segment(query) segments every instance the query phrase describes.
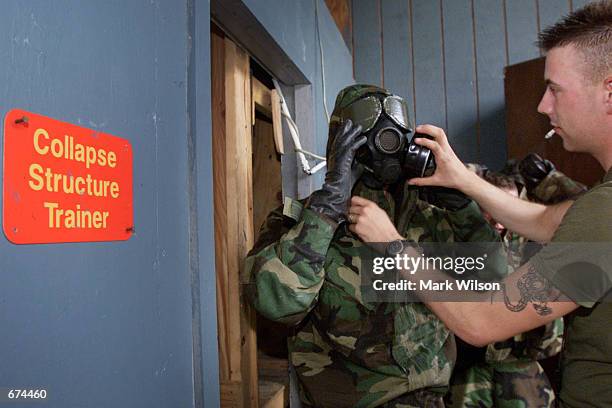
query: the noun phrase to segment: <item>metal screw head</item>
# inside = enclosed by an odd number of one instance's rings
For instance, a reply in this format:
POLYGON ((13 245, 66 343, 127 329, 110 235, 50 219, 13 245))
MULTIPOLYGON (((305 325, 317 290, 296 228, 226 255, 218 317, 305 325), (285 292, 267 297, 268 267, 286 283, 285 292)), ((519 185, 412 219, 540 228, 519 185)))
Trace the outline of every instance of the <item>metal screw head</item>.
POLYGON ((23 124, 27 126, 27 125, 29 121, 28 117, 24 116, 23 117, 16 119, 14 123, 17 124, 23 124))

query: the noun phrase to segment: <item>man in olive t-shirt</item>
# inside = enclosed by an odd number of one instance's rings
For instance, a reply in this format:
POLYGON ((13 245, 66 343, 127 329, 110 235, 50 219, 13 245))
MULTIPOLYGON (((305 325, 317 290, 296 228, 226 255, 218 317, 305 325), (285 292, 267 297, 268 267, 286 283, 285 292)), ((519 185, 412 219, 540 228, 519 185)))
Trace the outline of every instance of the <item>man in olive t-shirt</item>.
MULTIPOLYGON (((471 302, 429 301, 422 297, 429 308, 458 336, 472 345, 481 346, 505 339, 540 326, 562 316, 567 316, 566 344, 563 355, 560 403, 562 407, 612 407, 612 300, 608 299, 612 272, 612 98, 612 0, 589 3, 540 34, 539 45, 546 53, 545 79, 547 87, 537 110, 548 116, 556 134, 561 137, 565 150, 588 153, 593 156, 607 172, 604 182, 574 202, 564 202, 550 206, 527 202, 511 196, 483 180, 464 166, 454 153, 443 130, 431 125, 419 125, 415 131, 429 135, 432 139, 420 138, 415 142, 432 150, 438 167, 432 176, 410 180, 410 184, 442 186, 458 189, 470 196, 486 211, 511 230, 532 240, 549 244, 531 260, 511 274, 503 282, 501 290, 480 297, 481 301, 471 302)), ((374 202, 353 196, 349 210, 350 229, 365 242, 388 242, 387 253, 396 253, 397 248, 407 256, 423 256, 418 250, 405 243, 384 212, 374 202)), ((404 276, 409 280, 435 271, 419 271, 404 276)))
POLYGON ((562 293, 570 298, 581 307, 566 316, 566 341, 562 357, 562 382, 560 400, 568 406, 582 407, 594 404, 598 406, 607 406, 612 403, 612 304, 609 299, 603 299, 611 287, 612 275, 612 169, 605 176, 603 183, 594 188, 581 197, 568 209, 550 244, 545 247, 530 260, 531 265, 557 287, 562 293))

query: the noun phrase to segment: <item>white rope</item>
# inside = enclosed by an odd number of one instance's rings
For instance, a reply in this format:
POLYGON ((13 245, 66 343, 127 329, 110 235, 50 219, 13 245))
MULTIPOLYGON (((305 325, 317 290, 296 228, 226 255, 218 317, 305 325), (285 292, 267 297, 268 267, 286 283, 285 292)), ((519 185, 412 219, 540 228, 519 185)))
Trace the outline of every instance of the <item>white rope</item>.
POLYGON ((286 120, 288 124, 289 130, 295 149, 294 149, 299 159, 302 169, 306 174, 310 175, 314 174, 326 165, 325 158, 310 152, 303 150, 301 144, 299 136, 299 130, 292 118, 289 111, 284 97, 281 90, 280 86, 275 78, 272 78, 276 90, 279 96, 281 107, 281 111, 282 115, 286 120), (306 158, 306 155, 323 161, 311 168, 306 158))

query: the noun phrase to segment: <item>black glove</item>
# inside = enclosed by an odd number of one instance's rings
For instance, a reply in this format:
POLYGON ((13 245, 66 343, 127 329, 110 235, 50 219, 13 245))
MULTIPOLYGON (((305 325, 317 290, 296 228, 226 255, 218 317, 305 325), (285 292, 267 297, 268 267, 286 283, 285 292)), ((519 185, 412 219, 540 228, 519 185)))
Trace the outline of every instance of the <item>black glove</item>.
POLYGON ((530 191, 536 187, 549 173, 555 170, 554 166, 550 161, 542 159, 540 156, 534 153, 529 153, 519 164, 519 171, 525 182, 528 191, 530 191))
POLYGON ((456 211, 465 208, 472 200, 460 191, 455 189, 444 187, 425 187, 420 189, 420 193, 421 199, 440 208, 446 209, 452 211, 456 211))
POLYGON ((352 189, 359 176, 360 168, 359 164, 353 164, 356 152, 367 140, 366 136, 361 135, 361 126, 353 126, 351 121, 347 120, 344 124, 340 126, 334 135, 332 144, 328 152, 327 163, 327 171, 324 184, 321 189, 314 192, 310 197, 307 207, 316 212, 321 213, 337 223, 345 221, 348 210, 348 203, 352 189))

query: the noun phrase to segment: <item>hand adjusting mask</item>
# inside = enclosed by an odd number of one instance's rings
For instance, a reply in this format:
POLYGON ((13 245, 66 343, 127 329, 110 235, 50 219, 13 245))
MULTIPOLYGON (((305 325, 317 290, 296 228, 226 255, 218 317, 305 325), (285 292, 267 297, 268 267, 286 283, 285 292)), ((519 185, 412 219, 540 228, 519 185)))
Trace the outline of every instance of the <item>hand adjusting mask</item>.
POLYGON ((408 116, 406 104, 402 98, 394 95, 376 94, 371 94, 354 102, 342 110, 339 116, 343 119, 351 119, 354 123, 362 126, 362 133, 367 136, 367 143, 358 150, 356 160, 364 166, 365 170, 362 179, 367 187, 379 189, 384 186, 398 182, 403 177, 407 179, 417 177, 421 177, 431 170, 435 169, 435 162, 429 149, 413 143, 412 130, 408 116))

